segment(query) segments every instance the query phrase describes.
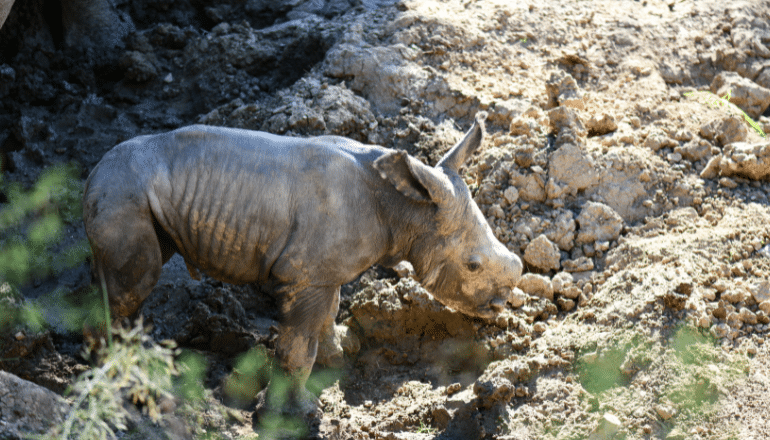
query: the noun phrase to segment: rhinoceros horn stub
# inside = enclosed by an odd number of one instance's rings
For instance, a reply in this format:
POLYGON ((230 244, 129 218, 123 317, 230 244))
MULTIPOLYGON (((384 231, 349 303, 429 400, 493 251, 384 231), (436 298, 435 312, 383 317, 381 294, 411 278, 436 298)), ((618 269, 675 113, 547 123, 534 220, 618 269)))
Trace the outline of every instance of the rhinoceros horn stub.
POLYGON ((486 112, 477 112, 474 122, 471 128, 462 140, 448 151, 441 160, 436 164, 436 168, 442 168, 457 172, 459 169, 480 145, 484 135, 485 128, 484 124, 487 114, 486 112))

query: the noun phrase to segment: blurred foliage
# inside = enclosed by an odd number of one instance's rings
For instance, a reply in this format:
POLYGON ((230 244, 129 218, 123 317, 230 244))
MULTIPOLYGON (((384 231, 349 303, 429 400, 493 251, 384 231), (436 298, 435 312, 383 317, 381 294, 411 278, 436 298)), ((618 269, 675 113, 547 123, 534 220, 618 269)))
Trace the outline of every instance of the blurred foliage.
POLYGON ((683 324, 674 329, 670 334, 660 338, 648 335, 613 335, 606 344, 594 344, 584 347, 575 365, 579 381, 585 390, 589 409, 598 418, 604 411, 634 413, 639 408, 664 406, 671 408, 672 416, 660 424, 661 433, 688 432, 697 425, 701 425, 715 415, 719 407, 720 398, 728 394, 730 388, 745 378, 749 359, 744 355, 727 353, 719 346, 719 340, 706 330, 683 324), (661 381, 660 392, 646 397, 651 401, 640 401, 640 390, 649 376, 661 381))
POLYGON ((73 164, 54 166, 44 171, 31 189, 24 189, 16 182, 3 181, 0 175, 0 192, 6 195, 7 203, 0 205, 0 330, 22 324, 34 332, 43 329, 45 309, 40 305, 24 301, 18 290, 23 285, 81 264, 90 253, 87 241, 83 240, 65 246, 61 244, 64 237, 65 224, 81 221, 83 184, 79 177, 79 168, 73 164))
POLYGON ((79 221, 82 217, 82 208, 81 203, 83 188, 77 167, 73 165, 58 165, 45 170, 31 190, 23 190, 17 182, 0 182, 0 191, 6 194, 8 202, 0 208, 0 280, 13 286, 18 286, 28 282, 32 279, 46 276, 81 263, 90 252, 85 240, 53 253, 52 248, 62 240, 64 224, 79 221))
POLYGON ((263 346, 257 346, 239 356, 231 374, 226 381, 224 389, 226 395, 242 404, 251 402, 260 390, 267 387, 267 412, 260 415, 259 426, 259 438, 304 438, 308 434, 307 427, 301 417, 284 411, 316 400, 323 390, 341 378, 341 372, 334 369, 326 369, 314 372, 308 378, 305 389, 297 389, 294 378, 287 376, 275 363, 263 346))

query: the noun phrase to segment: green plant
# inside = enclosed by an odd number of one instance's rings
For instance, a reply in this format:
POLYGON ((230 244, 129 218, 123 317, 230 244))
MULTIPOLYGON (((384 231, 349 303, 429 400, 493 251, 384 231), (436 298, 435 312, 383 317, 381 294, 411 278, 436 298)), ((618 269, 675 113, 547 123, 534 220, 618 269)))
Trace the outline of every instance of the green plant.
POLYGON ((734 104, 730 102, 731 94, 731 90, 728 90, 727 94, 723 97, 720 98, 719 96, 707 91, 693 91, 684 93, 684 96, 688 97, 694 95, 703 97, 707 99, 706 104, 712 108, 721 107, 725 108, 729 111, 736 111, 741 114, 746 122, 762 137, 766 137, 766 135, 759 125, 742 110, 734 104))
POLYGON ((432 434, 436 433, 438 431, 437 428, 431 427, 430 425, 426 425, 423 421, 420 421, 420 426, 417 430, 416 433, 432 434))
POLYGON ((140 319, 133 329, 117 329, 116 334, 117 341, 111 348, 103 347, 98 351, 98 357, 103 358, 103 364, 82 374, 75 382, 69 391, 74 398, 71 410, 62 426, 49 433, 50 438, 68 439, 72 436, 81 439, 116 439, 115 430, 125 430, 130 414, 123 404, 125 398, 136 404, 141 404, 143 412, 156 422, 160 419, 161 415, 158 404, 162 398, 171 398, 173 386, 172 377, 180 373, 174 362, 174 355, 178 354, 173 341, 165 341, 161 344, 156 344, 148 334, 140 319))

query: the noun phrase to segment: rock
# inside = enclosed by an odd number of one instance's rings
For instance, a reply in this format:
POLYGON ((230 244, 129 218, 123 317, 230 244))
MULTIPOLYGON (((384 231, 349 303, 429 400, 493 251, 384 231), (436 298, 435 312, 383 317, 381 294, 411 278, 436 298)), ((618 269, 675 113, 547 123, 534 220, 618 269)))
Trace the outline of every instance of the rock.
POLYGON ((678 130, 675 134, 674 137, 677 141, 688 142, 693 140, 694 136, 694 135, 690 130, 686 129, 680 129, 682 130, 678 130))
POLYGON ((525 116, 521 116, 512 120, 509 126, 509 131, 511 135, 519 136, 522 135, 526 136, 530 136, 540 128, 540 126, 537 121, 531 118, 525 116))
POLYGON ((758 250, 758 253, 766 258, 770 259, 770 244, 767 245, 763 247, 758 250))
POLYGON ((690 78, 689 73, 680 66, 667 61, 663 61, 659 66, 659 71, 661 76, 666 83, 673 84, 682 84, 686 80, 690 78))
POLYGON ((120 47, 127 35, 134 31, 135 27, 131 17, 114 3, 107 1, 99 1, 82 0, 78 1, 68 1, 60 5, 61 20, 58 25, 63 31, 63 41, 68 47, 77 48, 82 51, 90 49, 98 51, 105 51, 110 48, 120 47))
POLYGON ((544 235, 541 234, 534 240, 530 242, 527 246, 523 257, 526 262, 538 268, 545 270, 558 270, 560 266, 559 262, 560 258, 559 248, 544 235))
POLYGON ((38 385, 20 378, 4 371, 0 371, 0 437, 8 436, 12 438, 17 437, 27 438, 36 434, 43 434, 50 428, 61 424, 69 408, 65 400, 55 393, 38 385))
POLYGON ((728 188, 733 189, 737 187, 738 185, 739 184, 732 179, 728 177, 723 177, 719 179, 719 185, 728 188))
POLYGON ((755 119, 759 117, 770 105, 770 90, 755 83, 750 79, 741 77, 737 72, 725 71, 715 77, 710 86, 711 91, 721 97, 730 92, 730 102, 739 107, 751 117, 755 119))
POLYGON ((549 178, 545 188, 546 194, 547 199, 552 200, 561 198, 565 193, 567 189, 566 185, 562 186, 556 183, 556 182, 553 178, 549 178))
POLYGON ((690 141, 679 149, 679 151, 683 158, 689 161, 694 162, 711 157, 712 153, 710 143, 702 139, 690 141))
POLYGON ((671 406, 663 404, 655 405, 655 410, 658 414, 663 420, 667 420, 671 418, 676 414, 676 410, 671 406))
POLYGON ((617 239, 623 227, 623 220, 613 209, 603 203, 591 202, 587 202, 577 219, 579 226, 578 234, 576 240, 576 244, 589 244, 598 241, 611 241, 617 239))
POLYGON ((356 326, 365 337, 397 344, 409 335, 417 335, 430 334, 436 336, 453 337, 475 333, 470 318, 443 305, 411 278, 402 278, 396 284, 383 280, 376 280, 356 293, 351 301, 350 310, 354 324, 346 322, 349 326, 356 326))
POLYGON ((527 202, 543 202, 546 200, 545 183, 540 175, 533 173, 523 177, 523 184, 518 189, 518 193, 521 199, 527 202))
POLYGON ((519 288, 517 287, 513 289, 513 290, 509 298, 510 303, 514 308, 518 308, 524 305, 527 299, 527 294, 519 288))
POLYGON ((732 143, 745 141, 748 135, 748 130, 747 125, 741 117, 732 115, 717 119, 712 121, 701 126, 700 131, 701 136, 707 139, 713 139, 720 146, 724 146, 732 143))
POLYGON ((618 127, 614 116, 603 112, 599 118, 596 114, 593 114, 586 124, 589 136, 596 136, 603 135, 615 131, 618 127))
POLYGON ((551 130, 557 134, 554 144, 560 146, 567 143, 571 143, 581 145, 585 142, 585 137, 587 133, 579 114, 575 109, 563 106, 559 106, 547 112, 549 120, 549 126, 551 130))
MULTIPOLYGON (((531 104, 528 100, 520 99, 508 99, 506 100, 496 101, 493 108, 490 109, 489 115, 487 120, 491 123, 498 124, 502 126, 511 125, 515 119, 518 119, 531 104)), ((537 123, 533 119, 532 122, 537 123)))
POLYGON ((665 306, 675 311, 681 311, 685 306, 686 302, 689 296, 678 292, 672 291, 668 291, 663 296, 663 301, 665 306))
POLYGON ((411 263, 407 261, 402 261, 392 268, 397 274, 401 278, 410 277, 414 277, 415 273, 414 269, 411 263))
POLYGON ((520 279, 518 287, 525 293, 552 301, 554 292, 552 284, 550 279, 541 275, 531 273, 527 273, 520 279))
POLYGON ((519 197, 519 193, 517 189, 513 186, 510 186, 503 192, 503 196, 505 199, 509 204, 515 204, 519 197))
POLYGON ((560 310, 564 311, 568 311, 572 310, 575 306, 575 302, 574 300, 562 297, 559 297, 556 302, 560 310))
POLYGON ((572 274, 568 272, 559 272, 552 278, 552 282, 553 288, 555 293, 562 293, 573 285, 574 281, 574 278, 572 274))
POLYGON ((617 416, 610 413, 605 413, 599 421, 598 425, 591 433, 588 437, 588 440, 611 440, 622 427, 622 423, 617 416))
POLYGON ((360 342, 355 334, 346 325, 333 325, 333 333, 328 340, 319 339, 316 362, 322 365, 334 368, 342 368, 345 363, 343 354, 350 356, 355 355, 360 349, 360 342))
POLYGON ((582 149, 574 144, 568 143, 564 144, 551 154, 549 161, 549 177, 553 178, 557 181, 566 184, 569 192, 574 195, 579 191, 590 187, 596 184, 599 180, 599 176, 592 158, 582 149))
POLYGON ((726 324, 730 327, 734 329, 740 329, 743 325, 743 321, 739 313, 735 312, 729 312, 725 319, 726 324))
POLYGON ((141 52, 135 51, 127 51, 121 58, 119 63, 121 68, 124 70, 126 78, 131 81, 139 83, 151 80, 157 77, 158 73, 157 69, 151 60, 149 56, 141 52))
POLYGON ((357 44, 343 43, 334 47, 326 55, 324 74, 337 78, 352 78, 348 85, 351 89, 364 95, 374 108, 384 113, 395 113, 400 109, 402 100, 406 98, 417 99, 419 91, 426 88, 428 73, 412 61, 417 57, 419 51, 401 44, 389 46, 365 47, 364 43, 357 44))
POLYGON ((760 304, 766 301, 770 300, 770 281, 766 280, 752 284, 749 288, 750 292, 756 303, 760 304))
POLYGON ((546 92, 549 98, 551 107, 564 106, 582 110, 584 109, 583 94, 574 78, 568 73, 564 71, 554 71, 546 84, 546 92))
POLYGON ((711 158, 700 174, 700 177, 704 179, 711 179, 715 178, 719 176, 720 170, 720 164, 722 157, 720 154, 711 158))
POLYGON ((538 363, 526 363, 522 361, 506 359, 489 365, 481 376, 476 381, 473 385, 473 392, 478 398, 479 406, 483 408, 490 408, 498 403, 507 404, 516 394, 516 384, 523 383, 527 381, 538 372, 541 367, 538 363))
POLYGON ((770 89, 770 66, 766 66, 754 80, 757 84, 765 88, 770 89))
POLYGON ((545 235, 563 251, 569 251, 573 248, 574 244, 575 233, 577 226, 571 211, 567 210, 559 213, 552 225, 552 226, 545 231, 545 235))
POLYGON ((757 324, 758 320, 757 315, 747 308, 742 306, 738 313, 741 320, 744 324, 753 325, 757 324))
POLYGON ((722 338, 733 339, 735 334, 733 329, 732 329, 726 324, 718 324, 711 327, 710 331, 714 337, 718 338, 722 338))
POLYGON ((696 321, 697 326, 701 328, 706 328, 710 327, 712 323, 711 316, 705 313, 701 313, 701 314, 697 316, 696 321))
POLYGON ((678 427, 675 427, 670 431, 666 435, 665 440, 685 440, 690 437, 689 436, 682 428, 677 426, 678 427))
POLYGON ((742 142, 736 142, 725 147, 719 165, 721 174, 725 176, 734 176, 743 177, 754 180, 762 180, 770 177, 770 142, 764 142, 753 144, 742 142))
POLYGON ((721 298, 730 303, 735 304, 746 300, 747 296, 747 292, 741 288, 738 287, 728 290, 721 294, 721 298))
POLYGON ((678 146, 678 142, 676 140, 669 138, 666 134, 661 131, 656 131, 649 134, 643 143, 643 147, 651 149, 653 151, 657 151, 663 148, 673 147, 678 146))
POLYGON ((580 257, 573 260, 567 260, 562 262, 562 266, 565 271, 573 273, 576 272, 582 272, 589 271, 594 269, 594 264, 592 259, 585 257, 580 257))
POLYGON ((376 119, 371 109, 370 103, 363 98, 354 94, 350 89, 342 86, 332 85, 326 87, 322 86, 317 98, 317 106, 321 109, 326 128, 326 133, 358 139, 363 141, 368 139, 360 135, 372 130, 377 126, 376 119))

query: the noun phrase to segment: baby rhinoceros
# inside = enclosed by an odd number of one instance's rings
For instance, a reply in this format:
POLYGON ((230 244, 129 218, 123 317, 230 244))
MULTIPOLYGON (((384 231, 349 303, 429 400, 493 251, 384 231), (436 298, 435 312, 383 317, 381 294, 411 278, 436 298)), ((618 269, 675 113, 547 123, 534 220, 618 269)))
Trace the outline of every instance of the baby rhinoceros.
POLYGON ((401 151, 367 145, 335 135, 310 138, 284 137, 257 131, 196 125, 161 134, 137 137, 116 146, 104 156, 87 179, 83 201, 85 227, 93 252, 95 273, 105 283, 113 315, 124 317, 134 314, 159 280, 162 265, 177 252, 183 256, 192 274, 199 270, 218 280, 234 284, 257 283, 275 285, 281 313, 275 358, 293 383, 293 397, 307 407, 304 385, 316 358, 319 340, 329 337, 338 308, 340 287, 376 263, 390 268, 405 259, 413 264, 417 280, 443 304, 474 317, 490 318, 502 311, 522 272, 521 260, 497 240, 457 170, 480 145, 484 134, 484 114, 479 114, 468 133, 432 168, 401 151))

